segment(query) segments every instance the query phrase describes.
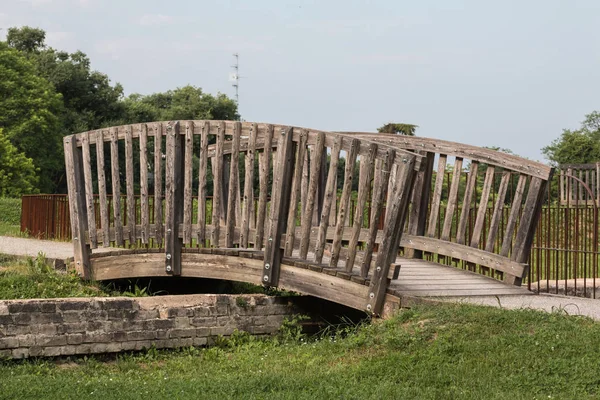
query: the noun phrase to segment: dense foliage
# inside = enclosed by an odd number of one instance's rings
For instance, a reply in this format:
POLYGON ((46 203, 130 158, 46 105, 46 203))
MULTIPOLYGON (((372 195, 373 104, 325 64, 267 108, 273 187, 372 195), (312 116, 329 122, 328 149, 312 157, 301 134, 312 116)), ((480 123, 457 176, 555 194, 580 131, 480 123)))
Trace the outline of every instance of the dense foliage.
POLYGON ((122 86, 118 83, 112 83, 107 75, 92 69, 90 59, 81 51, 70 53, 47 46, 45 42, 45 32, 37 27, 8 28, 6 42, 0 42, 0 125, 5 139, 0 138, 0 196, 18 196, 25 193, 46 192, 66 192, 62 140, 65 135, 115 125, 163 120, 188 119, 239 119, 236 103, 223 94, 212 95, 204 92, 198 87, 186 86, 165 92, 147 95, 133 94, 124 99, 122 86), (12 154, 17 160, 6 160, 5 154, 12 154))
POLYGON ((575 130, 564 129, 560 137, 556 139, 549 145, 541 150, 548 160, 555 166, 563 164, 582 164, 600 161, 600 112, 594 111, 586 116, 579 129, 575 130))

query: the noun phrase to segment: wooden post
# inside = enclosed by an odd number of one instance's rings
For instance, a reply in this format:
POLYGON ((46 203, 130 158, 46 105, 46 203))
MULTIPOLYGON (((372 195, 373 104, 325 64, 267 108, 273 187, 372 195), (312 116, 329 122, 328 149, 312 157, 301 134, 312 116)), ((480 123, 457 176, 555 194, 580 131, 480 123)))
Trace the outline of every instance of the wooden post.
POLYGON ((376 315, 381 313, 385 300, 385 296, 389 283, 389 271, 391 263, 393 263, 398 253, 398 247, 405 221, 410 197, 412 192, 414 171, 415 156, 405 155, 398 156, 402 163, 397 172, 396 178, 389 187, 392 192, 391 200, 386 211, 383 239, 378 252, 370 285, 366 308, 370 312, 376 315))
POLYGON ((291 191, 285 187, 291 180, 294 169, 294 147, 292 139, 293 135, 293 128, 289 127, 275 133, 275 137, 278 137, 277 146, 277 155, 271 200, 270 214, 267 241, 264 254, 264 262, 262 278, 262 284, 270 286, 277 286, 279 278, 280 263, 283 255, 283 249, 280 249, 281 237, 286 230, 286 218, 290 200, 291 191))
MULTIPOLYGON (((416 174, 415 181, 411 202, 412 206, 409 220, 408 233, 417 236, 423 236, 425 233, 427 218, 427 214, 431 191, 431 183, 433 175, 433 170, 435 157, 435 153, 427 152, 426 158, 421 164, 421 170, 416 174)), ((422 258, 422 251, 413 249, 405 249, 407 258, 422 258)))
POLYGON ((83 158, 82 149, 77 146, 76 135, 65 137, 63 141, 64 149, 70 211, 74 251, 74 259, 76 271, 85 279, 93 279, 93 273, 91 269, 90 258, 90 247, 86 244, 87 218, 85 183, 83 169, 83 158))
POLYGON ((165 189, 165 201, 166 205, 165 216, 165 269, 167 273, 176 276, 181 275, 181 252, 183 244, 183 240, 179 236, 179 227, 183 220, 183 190, 184 168, 184 156, 183 152, 185 137, 179 134, 179 122, 172 122, 167 125, 165 189))

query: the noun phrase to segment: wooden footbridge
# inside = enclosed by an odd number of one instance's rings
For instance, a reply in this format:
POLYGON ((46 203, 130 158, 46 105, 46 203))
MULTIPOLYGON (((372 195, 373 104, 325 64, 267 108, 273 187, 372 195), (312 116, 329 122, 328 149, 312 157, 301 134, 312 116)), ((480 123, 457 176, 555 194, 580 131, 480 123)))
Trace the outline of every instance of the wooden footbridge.
POLYGON ((328 132, 288 126, 234 121, 173 121, 120 126, 66 136, 64 141, 76 270, 85 278, 100 280, 141 277, 178 276, 224 279, 278 287, 322 298, 377 314, 404 297, 521 294, 529 292, 519 287, 528 270, 526 263, 541 208, 544 190, 552 172, 548 166, 492 150, 432 139, 383 134, 347 132, 328 132), (517 187, 509 186, 510 174, 519 174, 517 187), (98 246, 119 248, 109 252, 93 253, 98 246), (461 170, 469 168, 468 178, 461 180, 461 170), (493 207, 492 218, 485 218, 487 207, 493 207), (485 179, 478 179, 478 170, 485 170, 485 179), (447 172, 447 164, 452 164, 450 176, 447 172))

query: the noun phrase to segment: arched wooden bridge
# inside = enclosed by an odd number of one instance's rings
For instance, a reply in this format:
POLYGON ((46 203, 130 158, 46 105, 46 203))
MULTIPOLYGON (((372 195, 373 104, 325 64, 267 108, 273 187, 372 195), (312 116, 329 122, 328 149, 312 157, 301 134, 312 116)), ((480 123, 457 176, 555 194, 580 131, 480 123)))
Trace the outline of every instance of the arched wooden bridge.
POLYGON ((528 270, 526 263, 540 212, 544 190, 553 171, 545 165, 495 151, 439 140, 383 134, 325 131, 269 124, 231 121, 173 121, 120 126, 65 137, 64 143, 76 269, 84 278, 99 280, 155 276, 182 276, 225 279, 280 287, 381 314, 386 303, 393 304, 404 296, 429 296, 519 294, 527 292, 519 287, 528 270), (96 247, 117 247, 113 252, 93 253, 96 247), (511 185, 510 174, 518 174, 518 184, 511 185), (468 165, 467 179, 461 179, 461 172, 468 165), (450 176, 446 168, 449 160, 454 165, 450 176), (478 170, 485 170, 485 179, 478 179, 478 170), (492 217, 486 217, 487 207, 493 207, 492 217))

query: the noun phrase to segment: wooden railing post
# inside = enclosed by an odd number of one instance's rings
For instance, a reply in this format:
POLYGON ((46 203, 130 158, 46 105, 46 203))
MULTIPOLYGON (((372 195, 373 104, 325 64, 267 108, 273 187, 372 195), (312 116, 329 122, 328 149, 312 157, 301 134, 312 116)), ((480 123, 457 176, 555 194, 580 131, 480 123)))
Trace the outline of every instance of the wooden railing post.
MULTIPOLYGON (((427 218, 431 189, 431 182, 433 174, 433 170, 435 157, 435 153, 427 152, 426 157, 421 163, 421 168, 415 178, 414 188, 411 200, 412 207, 411 208, 408 229, 407 233, 416 236, 423 236, 425 233, 427 218)), ((405 253, 407 258, 422 258, 422 251, 414 249, 406 249, 405 253)))
POLYGON ((391 200, 386 211, 384 226, 384 236, 378 252, 375 264, 375 268, 371 279, 366 307, 367 311, 377 315, 381 314, 385 301, 385 296, 390 282, 389 273, 391 265, 396 259, 398 252, 398 248, 407 214, 409 201, 413 189, 414 181, 414 165, 416 160, 415 156, 403 155, 399 157, 402 163, 401 167, 398 168, 396 176, 390 188, 392 192, 391 200))
POLYGON ((179 227, 183 220, 183 215, 184 201, 183 203, 184 156, 183 152, 185 137, 179 134, 179 121, 168 123, 166 135, 165 186, 165 267, 166 273, 176 276, 181 275, 181 253, 183 241, 179 236, 179 227))
POLYGON ((294 170, 294 157, 293 128, 290 127, 274 133, 278 139, 277 144, 277 160, 274 166, 274 173, 270 212, 267 241, 264 254, 264 262, 262 278, 262 284, 270 286, 277 286, 279 278, 280 263, 283 255, 283 249, 280 249, 281 237, 286 231, 287 216, 289 207, 291 191, 288 186, 292 179, 292 174, 294 170))
POLYGON ((83 156, 82 149, 77 146, 76 136, 64 137, 64 149, 69 202, 74 250, 74 259, 76 271, 85 279, 92 279, 93 277, 90 262, 90 246, 86 244, 87 218, 87 214, 85 192, 85 183, 83 171, 83 156))

